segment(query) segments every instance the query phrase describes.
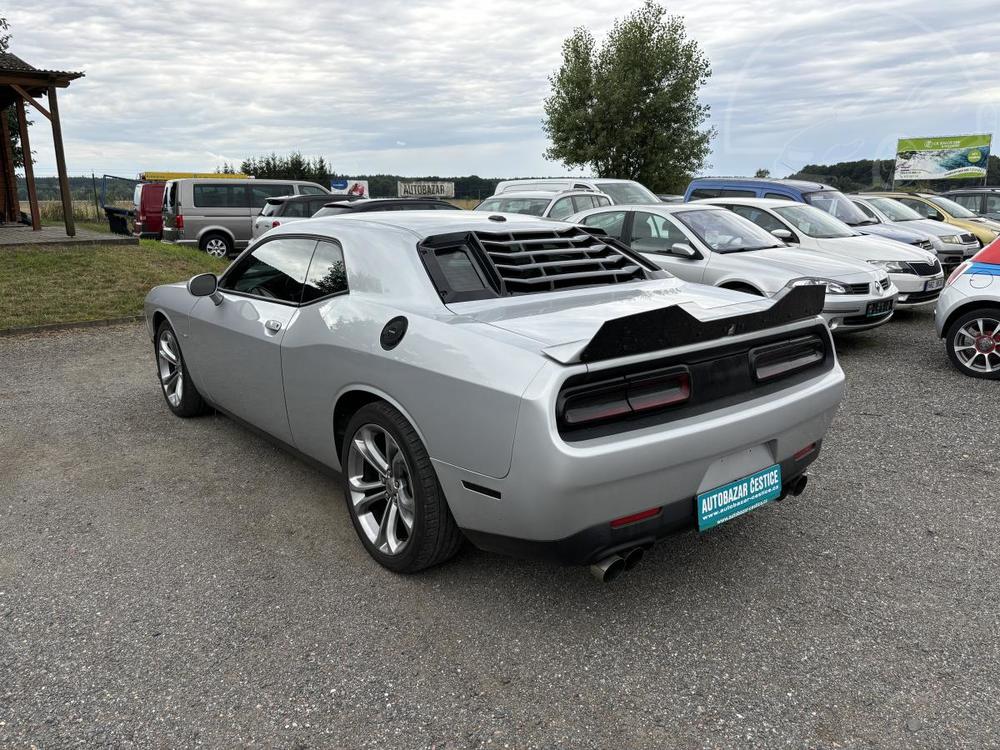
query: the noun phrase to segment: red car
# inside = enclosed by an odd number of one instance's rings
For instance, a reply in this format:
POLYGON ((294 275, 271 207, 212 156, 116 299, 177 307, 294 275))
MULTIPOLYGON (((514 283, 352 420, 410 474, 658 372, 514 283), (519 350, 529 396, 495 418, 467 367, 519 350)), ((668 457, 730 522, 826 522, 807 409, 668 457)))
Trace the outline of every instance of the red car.
POLYGON ((149 182, 136 185, 133 201, 135 214, 134 233, 142 238, 148 238, 161 239, 163 227, 162 210, 162 204, 165 182, 149 182))

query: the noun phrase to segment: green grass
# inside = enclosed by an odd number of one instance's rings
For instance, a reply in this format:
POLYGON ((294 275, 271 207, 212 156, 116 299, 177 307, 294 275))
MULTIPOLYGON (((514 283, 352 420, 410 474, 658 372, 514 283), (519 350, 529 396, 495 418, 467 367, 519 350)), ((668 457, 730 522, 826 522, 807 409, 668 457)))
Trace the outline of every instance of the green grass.
POLYGON ((219 272, 227 266, 226 261, 213 258, 200 251, 151 240, 142 240, 140 245, 105 245, 85 247, 63 246, 10 250, 0 249, 0 330, 28 326, 117 318, 141 314, 144 297, 153 286, 184 280, 198 273, 219 272))

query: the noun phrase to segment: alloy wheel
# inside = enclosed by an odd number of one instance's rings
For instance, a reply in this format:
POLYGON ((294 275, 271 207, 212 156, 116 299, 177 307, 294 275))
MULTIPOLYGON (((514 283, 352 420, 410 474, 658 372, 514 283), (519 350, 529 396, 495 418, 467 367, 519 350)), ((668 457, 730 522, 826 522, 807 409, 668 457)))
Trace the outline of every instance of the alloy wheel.
POLYGON ((1000 320, 989 317, 981 317, 969 321, 957 331, 952 341, 952 347, 959 362, 966 368, 975 372, 989 374, 1000 370, 1000 320))
POLYGON ((351 439, 346 469, 352 504, 355 514, 369 542, 381 553, 396 556, 405 549, 412 536, 415 514, 415 500, 411 473, 406 459, 394 438, 382 427, 369 423, 361 426, 351 439))
POLYGON ((184 382, 182 362, 179 348, 173 333, 169 328, 165 328, 160 334, 157 344, 157 363, 162 388, 169 404, 176 408, 180 405, 183 395, 184 382))
POLYGON ((212 237, 207 240, 205 244, 205 250, 208 255, 221 258, 226 257, 228 250, 226 242, 218 237, 212 237))

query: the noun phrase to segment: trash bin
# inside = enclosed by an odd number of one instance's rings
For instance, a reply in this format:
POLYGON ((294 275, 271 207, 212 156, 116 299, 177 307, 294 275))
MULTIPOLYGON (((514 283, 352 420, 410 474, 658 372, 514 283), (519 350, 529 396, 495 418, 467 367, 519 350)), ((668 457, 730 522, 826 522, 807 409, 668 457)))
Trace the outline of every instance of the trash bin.
POLYGON ((134 215, 134 210, 110 206, 105 206, 104 210, 108 219, 110 231, 115 234, 128 235, 132 235, 131 226, 131 220, 134 215))

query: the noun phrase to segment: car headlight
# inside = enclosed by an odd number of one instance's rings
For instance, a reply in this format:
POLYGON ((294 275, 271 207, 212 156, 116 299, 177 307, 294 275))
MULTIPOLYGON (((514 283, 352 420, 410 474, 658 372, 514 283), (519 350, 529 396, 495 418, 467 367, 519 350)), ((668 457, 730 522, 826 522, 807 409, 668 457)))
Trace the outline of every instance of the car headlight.
POLYGON ((948 244, 962 244, 960 235, 950 235, 948 236, 942 236, 939 238, 941 242, 948 244))
POLYGON ((845 286, 832 280, 820 278, 800 278, 792 281, 787 285, 789 288, 802 286, 815 285, 825 285, 827 294, 847 294, 848 290, 845 286))
POLYGON ((889 273, 912 273, 912 271, 904 261, 872 260, 867 260, 868 263, 884 270, 889 273))

